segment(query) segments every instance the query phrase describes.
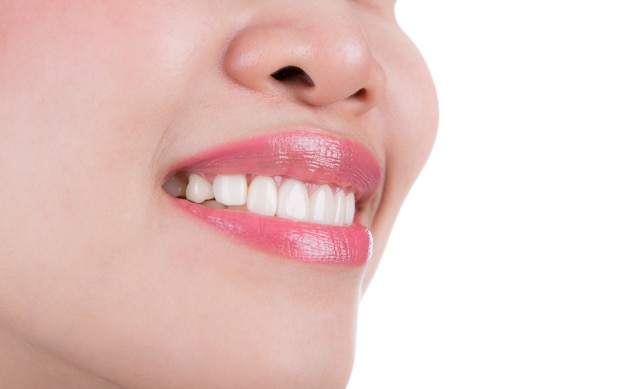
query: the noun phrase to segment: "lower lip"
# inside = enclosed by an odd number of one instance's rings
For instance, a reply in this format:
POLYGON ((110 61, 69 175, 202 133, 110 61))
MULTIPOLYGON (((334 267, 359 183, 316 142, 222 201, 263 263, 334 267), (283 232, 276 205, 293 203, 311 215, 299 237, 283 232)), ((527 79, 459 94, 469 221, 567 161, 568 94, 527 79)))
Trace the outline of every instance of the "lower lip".
POLYGON ((236 240, 241 240, 254 247, 266 252, 302 262, 322 264, 338 264, 359 266, 367 263, 372 253, 372 235, 366 227, 356 224, 346 227, 329 226, 317 224, 298 222, 280 218, 261 216, 241 211, 214 209, 203 206, 182 199, 171 199, 187 213, 236 240))

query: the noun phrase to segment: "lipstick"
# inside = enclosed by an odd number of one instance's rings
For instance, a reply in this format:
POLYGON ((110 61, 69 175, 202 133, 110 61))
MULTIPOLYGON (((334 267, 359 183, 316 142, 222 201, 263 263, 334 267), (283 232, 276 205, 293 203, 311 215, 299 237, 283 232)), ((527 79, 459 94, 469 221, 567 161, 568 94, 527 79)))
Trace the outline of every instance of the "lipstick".
MULTIPOLYGON (((213 229, 260 250, 286 258, 309 263, 359 265, 366 264, 372 253, 372 236, 368 228, 359 224, 358 209, 372 198, 379 185, 381 174, 379 163, 370 151, 360 143, 310 131, 290 131, 231 143, 208 150, 178 163, 172 168, 164 186, 172 187, 171 182, 184 182, 192 175, 195 182, 205 180, 209 190, 198 191, 194 185, 194 193, 205 193, 209 201, 200 203, 204 198, 196 199, 198 195, 190 196, 193 200, 171 197, 179 209, 213 229), (227 207, 229 200, 219 200, 227 204, 221 204, 212 198, 212 190, 210 182, 214 181, 217 192, 222 193, 226 190, 221 183, 228 175, 246 178, 250 181, 261 176, 264 182, 275 180, 278 190, 278 212, 264 210, 263 215, 245 211, 245 206, 238 202, 236 207, 227 207), (322 192, 331 197, 329 188, 333 188, 335 199, 334 208, 329 210, 338 214, 334 221, 310 216, 308 208, 303 215, 298 212, 290 213, 289 207, 325 207, 317 192, 322 192), (318 189, 310 205, 305 189, 304 198, 285 194, 294 182, 312 192, 318 189), (357 214, 353 221, 355 207, 357 214), (287 210, 281 212, 281 206, 287 210), (289 205, 290 201, 297 205, 289 205)), ((311 210, 311 215, 322 214, 329 209, 311 210)), ((249 206, 249 210, 257 209, 249 206)))

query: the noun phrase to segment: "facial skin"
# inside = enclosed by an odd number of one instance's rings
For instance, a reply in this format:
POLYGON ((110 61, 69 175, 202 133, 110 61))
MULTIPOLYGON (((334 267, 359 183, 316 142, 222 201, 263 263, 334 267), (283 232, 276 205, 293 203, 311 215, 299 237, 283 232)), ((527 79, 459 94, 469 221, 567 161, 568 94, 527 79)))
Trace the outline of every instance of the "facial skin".
POLYGON ((431 78, 420 54, 399 28, 393 16, 394 1, 284 0, 175 1, 0 1, 0 174, 3 186, 0 198, 0 375, 7 387, 94 388, 318 387, 337 388, 346 386, 352 366, 358 303, 377 266, 402 200, 427 159, 436 133, 437 105, 431 78), (381 165, 382 181, 373 199, 359 211, 358 221, 371 229, 374 241, 372 260, 365 266, 307 264, 268 253, 219 233, 178 210, 161 186, 177 162, 221 144, 294 129, 314 131, 360 143, 371 151, 381 165), (292 79, 278 81, 270 75, 285 66, 299 66, 315 85, 292 79))

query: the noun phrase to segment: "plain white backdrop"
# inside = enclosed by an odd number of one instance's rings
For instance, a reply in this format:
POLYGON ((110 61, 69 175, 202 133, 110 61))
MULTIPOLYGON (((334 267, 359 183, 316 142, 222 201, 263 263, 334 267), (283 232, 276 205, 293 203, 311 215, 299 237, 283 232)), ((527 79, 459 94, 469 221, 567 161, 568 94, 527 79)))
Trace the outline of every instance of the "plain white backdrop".
POLYGON ((412 190, 397 223, 382 264, 362 303, 355 368, 349 388, 534 388, 626 388, 626 11, 621 0, 520 1, 494 0, 398 0, 398 20, 420 48, 429 63, 440 96, 441 114, 440 133, 431 158, 412 190))

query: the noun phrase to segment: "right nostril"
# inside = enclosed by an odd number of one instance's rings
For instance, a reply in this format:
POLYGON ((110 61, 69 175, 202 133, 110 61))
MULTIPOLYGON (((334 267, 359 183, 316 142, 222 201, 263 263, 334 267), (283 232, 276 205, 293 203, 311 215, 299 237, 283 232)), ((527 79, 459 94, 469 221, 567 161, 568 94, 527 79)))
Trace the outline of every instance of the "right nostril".
POLYGON ((315 85, 313 81, 307 73, 302 69, 296 66, 287 66, 282 68, 271 74, 271 77, 279 81, 283 82, 287 82, 292 81, 301 82, 308 86, 313 86, 315 85))

